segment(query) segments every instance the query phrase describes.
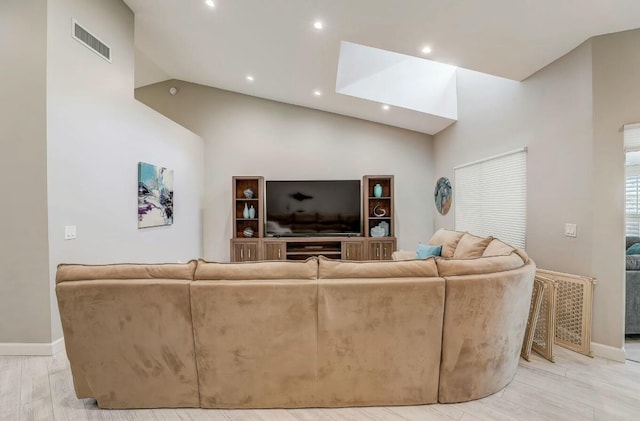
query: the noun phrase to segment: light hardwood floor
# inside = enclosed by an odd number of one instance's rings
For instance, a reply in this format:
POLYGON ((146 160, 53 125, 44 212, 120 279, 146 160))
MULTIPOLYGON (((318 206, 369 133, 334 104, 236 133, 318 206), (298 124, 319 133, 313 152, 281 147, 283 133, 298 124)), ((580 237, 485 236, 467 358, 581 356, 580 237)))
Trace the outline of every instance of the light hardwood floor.
POLYGON ((261 410, 212 410, 190 409, 116 410, 100 410, 92 399, 79 400, 75 397, 68 361, 64 352, 48 357, 0 357, 0 420, 14 421, 31 420, 122 420, 133 421, 156 420, 204 420, 243 421, 382 420, 396 421, 417 420, 449 421, 508 420, 523 421, 566 420, 593 420, 612 421, 640 419, 640 363, 628 361, 624 364, 598 358, 589 358, 555 346, 556 364, 551 363, 532 353, 532 362, 521 361, 516 377, 504 390, 486 398, 461 404, 331 409, 261 410))
POLYGON ((634 361, 640 363, 640 335, 627 335, 625 339, 625 343, 626 359, 634 361))

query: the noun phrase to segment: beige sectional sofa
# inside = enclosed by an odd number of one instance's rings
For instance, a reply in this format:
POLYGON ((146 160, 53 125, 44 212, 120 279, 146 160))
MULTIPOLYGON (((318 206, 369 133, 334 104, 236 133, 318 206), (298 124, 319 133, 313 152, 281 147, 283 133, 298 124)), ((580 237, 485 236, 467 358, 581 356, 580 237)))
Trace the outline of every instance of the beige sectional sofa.
POLYGON ((421 404, 439 402, 459 402, 483 397, 502 389, 515 375, 528 312, 536 265, 524 253, 494 239, 469 238, 463 233, 440 231, 430 240, 443 245, 443 253, 451 257, 381 262, 350 262, 313 258, 303 261, 232 263, 190 262, 186 264, 146 265, 129 264, 97 266, 59 265, 57 276, 57 292, 68 356, 78 398, 95 397, 102 408, 187 407, 223 408, 324 407, 421 404), (454 257, 459 246, 467 254, 454 257))

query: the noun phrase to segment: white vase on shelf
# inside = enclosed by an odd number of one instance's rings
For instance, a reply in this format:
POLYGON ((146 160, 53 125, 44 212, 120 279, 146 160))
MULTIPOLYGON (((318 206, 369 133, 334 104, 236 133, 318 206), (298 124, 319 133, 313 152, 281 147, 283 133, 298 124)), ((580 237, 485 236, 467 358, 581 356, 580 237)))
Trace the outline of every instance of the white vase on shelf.
POLYGON ((249 210, 247 204, 248 203, 245 203, 243 213, 243 217, 244 219, 248 219, 249 217, 249 210))
POLYGON ((255 213, 256 215, 255 209, 253 205, 251 205, 248 211, 248 215, 250 219, 256 218, 255 217, 255 213))

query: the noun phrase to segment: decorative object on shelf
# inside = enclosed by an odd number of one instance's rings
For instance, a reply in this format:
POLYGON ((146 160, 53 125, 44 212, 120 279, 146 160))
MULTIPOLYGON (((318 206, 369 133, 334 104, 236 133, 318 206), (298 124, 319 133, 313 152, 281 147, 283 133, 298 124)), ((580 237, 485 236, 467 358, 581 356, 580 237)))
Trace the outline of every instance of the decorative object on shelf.
POLYGON ((378 226, 371 228, 370 232, 372 237, 384 237, 385 235, 385 229, 379 226, 378 226))
POLYGON ((247 204, 248 203, 245 203, 243 213, 243 218, 248 219, 249 217, 249 210, 247 204))
POLYGON ((375 197, 377 198, 382 197, 382 192, 383 190, 381 184, 376 184, 374 187, 373 192, 375 197))
POLYGON ((372 212, 375 217, 382 217, 386 215, 386 210, 383 208, 381 208, 381 205, 379 201, 373 209, 372 212))
POLYGON ((248 227, 244 229, 243 233, 244 237, 250 238, 253 237, 254 233, 254 230, 250 227, 248 227))
POLYGON ((378 224, 378 227, 380 227, 384 229, 384 236, 389 236, 390 232, 390 227, 388 222, 384 221, 383 221, 378 224))
POLYGON ((436 207, 439 213, 445 216, 449 211, 451 204, 451 197, 452 189, 451 184, 449 179, 445 177, 442 177, 437 180, 434 193, 434 198, 436 207))
POLYGON ((243 194, 246 199, 251 199, 254 197, 254 193, 252 189, 250 188, 248 188, 243 191, 243 194))
POLYGON ((253 205, 251 205, 248 211, 248 215, 250 219, 256 218, 255 217, 255 209, 253 205))
POLYGON ((147 163, 139 162, 138 165, 138 228, 143 228, 157 226, 171 225, 173 221, 173 170, 147 163))

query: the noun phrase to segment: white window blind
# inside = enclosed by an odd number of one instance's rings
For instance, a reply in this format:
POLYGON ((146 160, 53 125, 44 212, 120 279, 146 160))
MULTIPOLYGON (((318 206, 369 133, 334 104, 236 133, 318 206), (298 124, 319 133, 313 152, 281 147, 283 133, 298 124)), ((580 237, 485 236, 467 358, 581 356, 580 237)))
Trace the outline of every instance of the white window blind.
POLYGON ((623 129, 624 135, 624 147, 626 152, 640 151, 640 123, 636 123, 634 124, 630 124, 624 125, 623 129))
POLYGON ((526 165, 527 149, 523 148, 515 151, 460 166, 454 169, 454 201, 455 229, 459 231, 467 231, 475 235, 484 236, 494 236, 505 242, 522 249, 526 248, 526 194, 527 186, 526 165))

